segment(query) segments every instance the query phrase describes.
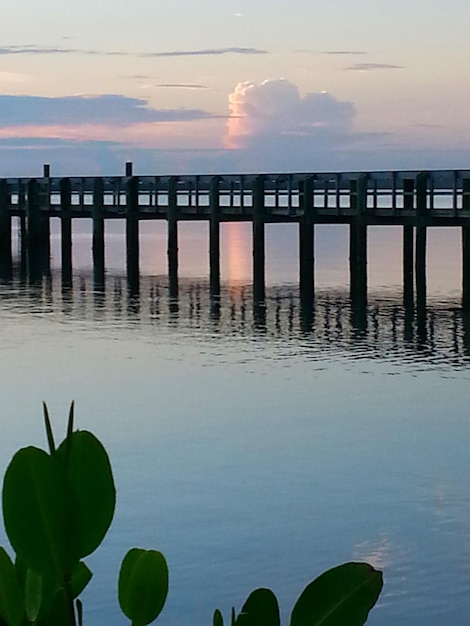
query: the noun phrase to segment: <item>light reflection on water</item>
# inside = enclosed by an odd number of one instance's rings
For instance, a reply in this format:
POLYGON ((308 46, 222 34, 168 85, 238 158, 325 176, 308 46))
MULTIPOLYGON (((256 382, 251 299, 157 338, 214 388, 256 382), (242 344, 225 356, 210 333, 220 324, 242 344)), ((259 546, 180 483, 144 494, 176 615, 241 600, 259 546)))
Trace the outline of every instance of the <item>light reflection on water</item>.
MULTIPOLYGON (((119 272, 123 249, 110 237, 107 256, 117 259, 102 292, 94 290, 87 259, 76 269, 72 290, 63 290, 57 270, 40 285, 24 285, 18 276, 0 289, 2 407, 5 415, 0 460, 3 468, 17 446, 32 443, 44 446, 39 403, 45 398, 59 428, 72 398, 76 400, 79 425, 94 430, 106 443, 114 463, 119 499, 115 521, 102 549, 89 560, 96 575, 85 598, 89 625, 126 623, 117 610, 114 589, 119 559, 132 544, 161 549, 170 561, 171 591, 161 624, 210 624, 213 608, 239 607, 255 586, 271 586, 278 594, 285 617, 302 587, 321 570, 347 560, 364 559, 385 570, 385 589, 368 623, 378 626, 401 624, 465 624, 468 610, 470 532, 468 390, 470 374, 470 327, 455 293, 459 271, 445 247, 436 248, 430 262, 444 274, 432 286, 425 319, 405 312, 401 304, 396 246, 378 234, 369 259, 387 269, 373 281, 366 316, 358 318, 350 305, 344 280, 340 230, 320 240, 318 288, 313 312, 302 311, 296 288, 295 254, 288 252, 281 267, 273 257, 265 307, 254 308, 243 267, 236 275, 236 246, 248 256, 241 229, 225 234, 232 239, 232 283, 225 282, 218 307, 209 298, 207 280, 183 272, 178 301, 170 299, 159 259, 142 278, 139 296, 129 298, 125 279, 119 272)), ((194 274, 206 263, 197 228, 180 245, 195 248, 194 274)), ((143 259, 151 249, 151 237, 143 246, 143 259)))

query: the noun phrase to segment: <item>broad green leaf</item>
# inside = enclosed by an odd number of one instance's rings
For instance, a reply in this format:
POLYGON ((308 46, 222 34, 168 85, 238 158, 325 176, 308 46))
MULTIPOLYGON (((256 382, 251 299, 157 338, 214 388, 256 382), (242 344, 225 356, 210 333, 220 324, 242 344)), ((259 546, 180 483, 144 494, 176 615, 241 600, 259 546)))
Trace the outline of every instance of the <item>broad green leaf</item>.
POLYGON ((72 595, 74 599, 78 597, 82 592, 85 588, 91 579, 93 575, 91 571, 88 567, 84 562, 80 561, 77 565, 75 569, 72 574, 71 583, 72 595))
POLYGON ((251 593, 243 606, 241 611, 236 620, 237 626, 280 626, 280 620, 279 607, 276 597, 272 591, 264 588, 260 588, 255 590, 251 593))
POLYGON ((33 622, 37 620, 43 601, 43 581, 42 576, 33 570, 28 568, 26 572, 25 581, 25 610, 28 621, 33 622))
POLYGON ((26 566, 42 574, 52 572, 58 580, 67 572, 72 570, 78 557, 75 547, 70 539, 74 531, 74 505, 73 496, 62 466, 56 458, 35 447, 28 447, 19 450, 12 459, 5 473, 3 487, 3 508, 5 528, 12 547, 26 566))
POLYGON ((118 585, 118 593, 119 603, 124 614, 132 621, 135 626, 144 626, 155 620, 160 613, 164 605, 168 591, 168 567, 164 557, 159 551, 134 548, 129 551, 123 560, 120 571, 118 585))
POLYGON ((116 494, 110 461, 105 449, 98 439, 91 433, 87 431, 75 431, 64 440, 57 451, 57 456, 66 466, 67 475, 74 492, 78 506, 77 515, 77 535, 76 539, 79 557, 83 558, 93 552, 101 543, 111 523, 114 514, 116 494))
POLYGON ((217 608, 214 612, 213 619, 213 626, 222 626, 224 625, 223 621, 223 617, 221 611, 218 609, 217 608))
POLYGON ((15 567, 9 556, 4 549, 0 546, 0 615, 5 622, 10 626, 22 626, 24 615, 24 603, 23 596, 20 589, 15 567))
POLYGON ((346 563, 325 572, 307 586, 298 599, 293 609, 290 622, 291 626, 361 626, 366 622, 369 612, 375 604, 383 586, 382 573, 365 563, 346 563))

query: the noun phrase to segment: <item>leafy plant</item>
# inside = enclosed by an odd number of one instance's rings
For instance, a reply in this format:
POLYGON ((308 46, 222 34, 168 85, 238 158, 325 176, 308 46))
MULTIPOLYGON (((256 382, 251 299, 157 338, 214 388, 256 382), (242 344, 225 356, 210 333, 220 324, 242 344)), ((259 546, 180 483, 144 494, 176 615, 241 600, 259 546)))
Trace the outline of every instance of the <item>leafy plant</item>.
MULTIPOLYGON (((99 547, 113 519, 116 499, 116 491, 110 462, 106 450, 99 440, 89 431, 74 430, 74 403, 71 404, 66 435, 60 445, 56 446, 47 407, 44 403, 44 418, 49 451, 30 446, 16 451, 5 472, 2 494, 4 524, 15 558, 14 563, 5 549, 0 547, 0 626, 83 626, 83 608, 79 597, 92 578, 92 573, 83 560, 99 547)), ((383 575, 366 563, 347 563, 326 571, 307 586, 298 599, 292 611, 290 626, 359 626, 364 624, 381 591, 383 575)), ((133 626, 145 626, 155 620, 162 611, 167 597, 169 581, 168 567, 164 556, 158 551, 132 547, 126 554, 121 565, 118 583, 118 598, 121 609, 133 626)), ((260 588, 251 593, 238 614, 232 608, 230 626, 280 626, 278 601, 272 591, 260 588)), ((224 626, 223 614, 217 608, 213 617, 213 626, 224 626)))

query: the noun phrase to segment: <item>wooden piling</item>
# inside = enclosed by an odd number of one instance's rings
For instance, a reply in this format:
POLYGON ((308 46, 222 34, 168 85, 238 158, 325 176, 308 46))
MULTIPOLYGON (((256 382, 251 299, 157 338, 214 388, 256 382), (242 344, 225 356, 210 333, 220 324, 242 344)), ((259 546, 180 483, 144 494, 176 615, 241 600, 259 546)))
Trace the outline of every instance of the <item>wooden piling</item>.
POLYGON ((301 213, 301 217, 299 223, 299 282, 301 298, 307 303, 313 301, 314 291, 314 221, 313 188, 314 182, 312 177, 308 177, 306 180, 302 181, 299 198, 301 213))
POLYGON ((210 282, 210 294, 218 296, 220 293, 220 218, 220 205, 219 192, 220 176, 212 176, 210 183, 209 199, 210 205, 209 238, 209 260, 210 282))
POLYGON ((356 215, 351 218, 350 229, 350 253, 349 257, 350 267, 350 290, 351 298, 354 302, 356 307, 366 307, 367 301, 367 226, 366 222, 367 198, 367 174, 361 174, 358 179, 356 185, 356 191, 353 205, 356 215))
POLYGON ((9 190, 7 180, 1 178, 0 183, 0 273, 2 278, 7 279, 11 278, 12 266, 12 252, 11 229, 10 198, 9 190))
POLYGON ((462 307, 465 312, 470 311, 470 223, 462 227, 462 307))
POLYGON ((42 275, 42 262, 43 258, 42 241, 42 234, 40 210, 39 185, 37 179, 29 179, 27 186, 26 219, 26 250, 28 274, 33 281, 42 275))
POLYGON ((133 292, 138 290, 139 276, 139 178, 133 176, 127 180, 126 187, 126 199, 127 203, 126 222, 126 260, 128 284, 133 292))
POLYGON ((422 318, 426 308, 426 293, 427 289, 426 280, 426 256, 427 234, 426 222, 427 200, 427 178, 428 176, 426 172, 420 172, 416 178, 416 227, 415 262, 416 284, 416 300, 418 315, 422 318))
POLYGON ((60 182, 61 223, 61 256, 62 282, 69 283, 72 279, 72 229, 71 206, 71 186, 69 178, 62 178, 60 182))
POLYGON ((408 224, 403 227, 403 298, 405 307, 414 307, 414 229, 413 225, 408 224))
POLYGON ((252 185, 253 203, 252 240, 253 258, 253 291, 254 301, 257 303, 264 301, 265 297, 265 211, 264 188, 264 176, 260 175, 255 178, 252 185))
POLYGON ((168 180, 168 209, 167 214, 168 236, 167 250, 168 260, 169 290, 170 299, 178 297, 178 210, 177 187, 177 177, 173 176, 168 180))
POLYGON ((94 277, 95 288, 100 288, 104 287, 105 279, 105 246, 104 199, 104 185, 102 177, 94 178, 93 187, 92 224, 93 231, 92 236, 93 273, 94 277))

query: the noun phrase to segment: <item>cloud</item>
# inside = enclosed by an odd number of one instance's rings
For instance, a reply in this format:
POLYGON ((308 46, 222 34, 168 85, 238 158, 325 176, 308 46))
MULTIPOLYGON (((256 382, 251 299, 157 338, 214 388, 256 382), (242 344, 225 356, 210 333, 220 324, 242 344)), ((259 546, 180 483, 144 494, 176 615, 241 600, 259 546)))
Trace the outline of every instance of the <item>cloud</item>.
POLYGON ((340 56, 343 55, 365 55, 368 53, 364 51, 352 50, 332 50, 330 51, 324 51, 323 54, 328 55, 336 55, 340 56))
POLYGON ((229 96, 229 107, 231 115, 228 121, 226 141, 226 146, 235 149, 255 149, 262 142, 277 148, 323 145, 336 143, 351 132, 355 111, 351 102, 341 102, 326 92, 312 93, 301 96, 297 86, 285 79, 267 80, 260 84, 249 82, 240 82, 229 96))
POLYGON ((106 95, 93 96, 48 97, 0 95, 0 128, 6 128, 26 126, 74 126, 82 124, 91 125, 103 125, 115 127, 123 127, 131 124, 197 121, 214 117, 211 113, 198 109, 151 109, 145 100, 118 95, 106 95))
POLYGON ((77 54, 103 56, 123 56, 143 58, 170 57, 203 56, 219 56, 229 54, 252 55, 260 55, 269 54, 267 50, 249 47, 203 48, 205 49, 167 51, 145 52, 106 51, 60 47, 53 47, 30 45, 12 45, 0 47, 0 55, 36 55, 77 54))
POLYGON ((344 69, 347 71, 366 71, 383 70, 404 69, 405 66, 392 64, 378 63, 358 63, 348 67, 344 69))
POLYGON ((161 83, 154 86, 160 88, 181 89, 198 90, 204 90, 208 89, 208 86, 200 84, 190 83, 161 83))

